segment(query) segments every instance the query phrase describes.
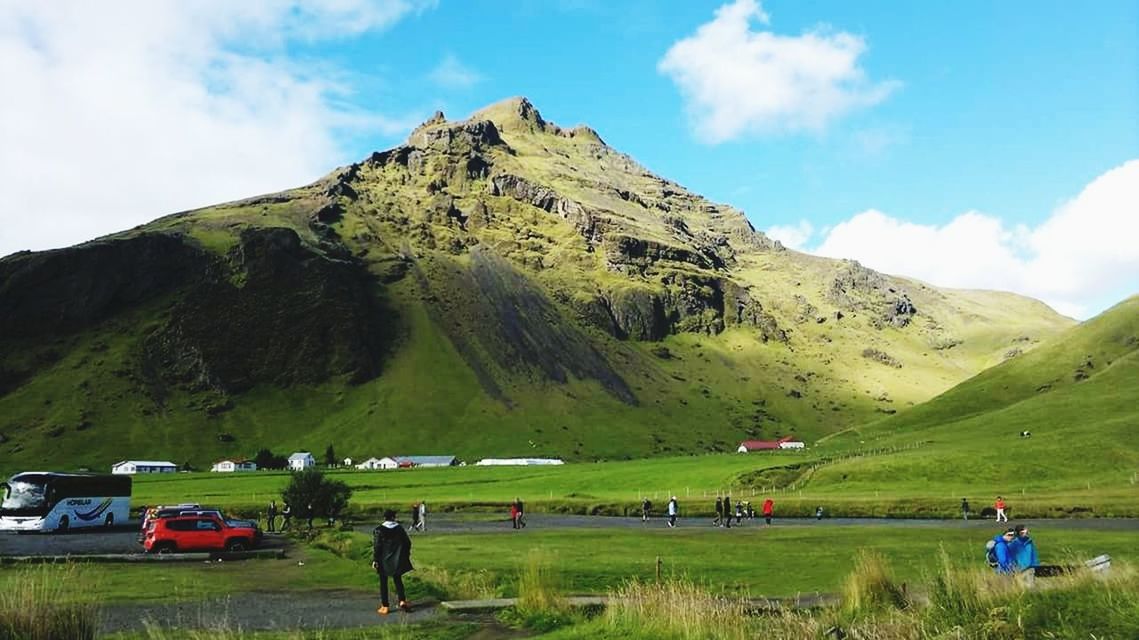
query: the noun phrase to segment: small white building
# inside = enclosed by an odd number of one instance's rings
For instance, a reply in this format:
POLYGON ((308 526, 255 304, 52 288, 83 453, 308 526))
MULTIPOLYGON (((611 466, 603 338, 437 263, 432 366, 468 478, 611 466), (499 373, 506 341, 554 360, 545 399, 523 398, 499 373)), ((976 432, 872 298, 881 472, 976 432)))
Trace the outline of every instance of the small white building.
POLYGON ((124 474, 131 475, 139 473, 174 473, 179 469, 174 463, 167 461, 131 460, 125 460, 115 463, 111 468, 112 474, 124 474))
POLYGON ((459 463, 455 456, 447 455, 431 455, 427 456, 395 456, 394 458, 399 468, 432 467, 444 467, 455 466, 459 463))
POLYGON ((256 471, 257 467, 255 462, 247 460, 235 460, 227 459, 215 462, 211 468, 211 472, 233 472, 256 471))
POLYGON ((480 460, 476 462, 476 466, 524 466, 547 465, 561 465, 565 463, 561 459, 543 458, 513 458, 497 459, 489 458, 480 460))
POLYGON ((349 467, 353 466, 353 459, 349 457, 345 457, 342 462, 344 467, 349 467))
POLYGON ((309 468, 314 467, 316 463, 315 459, 310 452, 295 452, 288 457, 288 466, 290 470, 299 471, 309 468))
POLYGON ((388 457, 379 458, 371 457, 359 464, 355 465, 357 469, 366 470, 390 470, 399 468, 399 464, 394 458, 388 457))

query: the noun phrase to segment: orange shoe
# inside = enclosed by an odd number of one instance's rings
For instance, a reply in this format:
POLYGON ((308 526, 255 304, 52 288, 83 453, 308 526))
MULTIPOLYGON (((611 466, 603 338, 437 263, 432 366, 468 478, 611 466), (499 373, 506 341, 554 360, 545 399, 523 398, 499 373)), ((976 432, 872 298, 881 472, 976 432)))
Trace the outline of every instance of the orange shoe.
POLYGON ((410 602, 406 601, 400 601, 398 606, 402 611, 406 612, 410 612, 412 609, 410 602))
POLYGON ((377 609, 377 613, 382 616, 386 616, 389 614, 390 610, 388 606, 384 605, 377 609))

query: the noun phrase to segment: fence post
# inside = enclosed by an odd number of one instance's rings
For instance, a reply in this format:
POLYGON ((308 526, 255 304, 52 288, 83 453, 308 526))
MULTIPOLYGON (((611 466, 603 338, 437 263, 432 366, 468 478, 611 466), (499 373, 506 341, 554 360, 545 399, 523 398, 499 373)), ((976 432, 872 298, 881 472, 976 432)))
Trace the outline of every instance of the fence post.
POLYGON ((658 582, 661 580, 662 570, 662 560, 661 556, 656 556, 655 571, 656 575, 656 579, 658 582))

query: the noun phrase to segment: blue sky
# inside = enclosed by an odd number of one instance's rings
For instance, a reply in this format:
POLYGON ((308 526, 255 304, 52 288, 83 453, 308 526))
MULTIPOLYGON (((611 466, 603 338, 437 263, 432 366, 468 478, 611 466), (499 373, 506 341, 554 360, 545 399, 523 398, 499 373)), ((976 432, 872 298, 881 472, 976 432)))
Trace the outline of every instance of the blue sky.
POLYGON ((0 79, 25 91, 0 108, 0 188, 13 196, 0 233, 0 253, 65 245, 140 223, 168 212, 292 186, 404 140, 409 129, 438 108, 454 119, 508 96, 526 95, 548 119, 566 125, 588 123, 612 145, 663 176, 745 211, 753 224, 801 250, 858 259, 871 266, 949 286, 1010 289, 1044 299, 1062 312, 1084 318, 1139 290, 1139 252, 1118 239, 1139 232, 1139 145, 1139 6, 1134 1, 957 3, 734 1, 496 3, 449 0, 315 1, 260 0, 247 3, 121 3, 112 11, 65 1, 37 7, 0 2, 0 79))

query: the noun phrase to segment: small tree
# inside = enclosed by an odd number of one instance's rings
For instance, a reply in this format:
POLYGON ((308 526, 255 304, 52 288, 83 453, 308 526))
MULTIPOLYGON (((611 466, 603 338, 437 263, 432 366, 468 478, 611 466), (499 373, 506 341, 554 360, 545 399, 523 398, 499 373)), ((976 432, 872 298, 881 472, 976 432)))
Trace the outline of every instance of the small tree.
POLYGON ((326 449, 324 456, 326 465, 331 466, 335 465, 337 461, 334 450, 333 445, 329 444, 326 449))
POLYGON ((318 469, 310 468, 293 474, 289 484, 281 493, 282 500, 292 506, 294 517, 304 517, 310 515, 314 517, 337 518, 347 507, 352 491, 344 482, 327 478, 318 469), (311 504, 312 514, 307 513, 311 504))
POLYGON ((254 457, 254 461, 258 469, 283 469, 287 467, 287 460, 284 456, 273 454, 268 448, 261 448, 254 457))

